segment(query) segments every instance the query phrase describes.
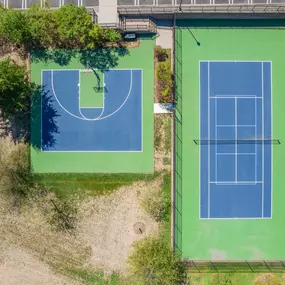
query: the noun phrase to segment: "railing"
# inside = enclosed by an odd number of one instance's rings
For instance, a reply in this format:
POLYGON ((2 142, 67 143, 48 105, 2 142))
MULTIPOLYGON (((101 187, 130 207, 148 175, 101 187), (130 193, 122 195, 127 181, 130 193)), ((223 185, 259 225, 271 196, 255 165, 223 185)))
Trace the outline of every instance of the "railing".
POLYGON ((285 5, 275 4, 262 4, 250 5, 246 4, 238 5, 233 4, 225 5, 215 5, 211 4, 199 5, 195 4, 195 5, 184 6, 179 9, 175 6, 169 6, 161 7, 157 6, 143 7, 134 6, 122 7, 118 7, 119 13, 125 15, 136 15, 159 14, 174 14, 174 13, 178 15, 189 14, 213 13, 217 14, 221 13, 240 14, 279 14, 285 12, 285 5))
POLYGON ((145 32, 156 33, 157 31, 157 27, 155 23, 149 18, 135 18, 137 19, 131 18, 127 18, 123 16, 121 16, 120 19, 120 28, 122 31, 129 32, 133 31, 136 32, 145 32))
MULTIPOLYGON (((285 5, 285 0, 117 0, 118 9, 126 11, 128 10, 135 9, 132 11, 145 10, 160 13, 173 13, 173 11, 187 11, 191 12, 194 10, 190 7, 201 6, 205 7, 210 6, 223 6, 225 7, 230 6, 234 6, 243 7, 245 6, 256 7, 255 10, 258 12, 259 7, 272 6, 282 7, 282 5, 285 5)), ((71 3, 78 6, 93 7, 98 11, 99 5, 99 1, 105 1, 103 0, 49 0, 49 4, 51 8, 57 8, 67 4, 71 3)), ((2 4, 6 7, 10 6, 16 9, 26 9, 39 2, 44 7, 46 0, 0 0, 0 4, 2 4)))

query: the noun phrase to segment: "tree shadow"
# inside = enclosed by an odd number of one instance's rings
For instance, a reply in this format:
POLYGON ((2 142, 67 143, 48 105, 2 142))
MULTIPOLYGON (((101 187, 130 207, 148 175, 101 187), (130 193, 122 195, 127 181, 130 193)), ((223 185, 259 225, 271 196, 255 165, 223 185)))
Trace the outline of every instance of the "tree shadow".
POLYGON ((31 105, 31 128, 30 143, 34 149, 39 150, 45 149, 44 150, 53 148, 56 144, 56 140, 54 137, 54 135, 59 133, 59 129, 57 125, 57 121, 56 119, 60 116, 55 108, 54 109, 52 96, 48 92, 44 86, 39 86, 36 91, 33 95, 31 105))
POLYGON ((51 50, 43 49, 33 50, 31 53, 31 59, 34 63, 38 63, 42 62, 47 63, 56 63, 61 66, 68 66, 74 58, 87 68, 102 70, 107 70, 114 67, 118 66, 120 58, 125 56, 129 54, 129 50, 123 46, 119 46, 113 47, 104 47, 90 50, 86 49, 79 50, 77 49, 59 49, 51 50))
POLYGON ((31 53, 31 60, 35 63, 43 62, 45 63, 49 63, 53 62, 58 64, 61 66, 65 66, 69 64, 73 58, 77 56, 75 55, 79 52, 77 50, 67 49, 57 49, 53 50, 45 49, 36 49, 38 50, 33 50, 31 53))
POLYGON ((83 50, 79 51, 79 60, 82 65, 87 67, 88 68, 95 70, 105 71, 115 67, 118 66, 120 58, 129 55, 129 50, 127 48, 123 47, 108 47, 110 48, 105 48, 90 50, 83 50))
POLYGON ((0 135, 1 138, 10 137, 14 143, 22 142, 31 144, 36 150, 52 148, 57 143, 53 135, 59 133, 58 127, 55 119, 60 116, 52 104, 53 100, 44 87, 38 85, 34 87, 34 93, 27 98, 27 107, 20 112, 16 114, 8 116, 1 114, 0 127, 1 130, 0 135), (42 134, 42 126, 44 126, 44 131, 42 134))

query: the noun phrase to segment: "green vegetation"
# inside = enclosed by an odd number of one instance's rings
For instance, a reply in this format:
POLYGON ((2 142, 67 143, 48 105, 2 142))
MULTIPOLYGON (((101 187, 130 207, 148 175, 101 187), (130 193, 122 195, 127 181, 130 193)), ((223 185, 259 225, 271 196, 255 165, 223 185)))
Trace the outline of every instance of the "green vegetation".
POLYGON ((142 240, 137 241, 134 246, 134 250, 129 257, 128 262, 131 267, 130 272, 139 280, 140 284, 150 285, 154 284, 159 285, 169 285, 178 284, 182 283, 186 276, 186 267, 179 257, 175 256, 171 250, 170 246, 166 245, 164 241, 159 238, 155 238, 149 237, 142 240))
POLYGON ((91 271, 80 269, 71 269, 73 270, 69 270, 70 274, 85 281, 88 284, 93 285, 91 284, 98 285, 116 285, 121 284, 121 281, 119 275, 115 273, 112 273, 110 276, 106 277, 104 276, 104 272, 102 271, 91 271))
POLYGON ((171 64, 171 50, 169 49, 164 49, 159 46, 155 46, 155 61, 156 59, 155 69, 157 84, 157 91, 158 99, 160 103, 169 103, 173 102, 173 76, 171 64))
POLYGON ((125 185, 129 185, 136 181, 150 181, 158 177, 159 173, 155 172, 151 174, 83 174, 78 173, 76 174, 34 174, 33 178, 36 183, 43 185, 51 192, 55 193, 56 197, 59 199, 68 199, 70 196, 75 195, 83 198, 87 196, 96 196, 105 194, 109 194, 113 191, 120 187, 125 185))
POLYGON ((92 19, 85 7, 78 7, 72 4, 65 5, 56 10, 52 10, 46 7, 44 8, 40 7, 40 4, 35 4, 25 12, 10 8, 6 9, 1 6, 0 11, 0 40, 4 40, 13 45, 22 46, 27 50, 34 48, 40 49, 47 48, 93 48, 101 46, 108 42, 115 42, 121 39, 120 34, 114 30, 106 29, 92 23, 92 19))
POLYGON ((10 60, 9 59, 0 61, 0 102, 1 114, 6 120, 12 116, 17 115, 22 113, 26 113, 29 107, 30 98, 31 94, 35 91, 33 84, 30 83, 24 67, 19 66, 10 60))

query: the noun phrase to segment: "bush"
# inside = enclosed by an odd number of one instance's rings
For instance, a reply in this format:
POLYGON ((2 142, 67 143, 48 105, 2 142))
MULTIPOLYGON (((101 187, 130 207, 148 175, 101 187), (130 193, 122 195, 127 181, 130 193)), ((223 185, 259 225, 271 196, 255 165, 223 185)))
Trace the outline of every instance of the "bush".
POLYGON ((157 70, 156 74, 158 82, 159 88, 160 99, 160 103, 168 103, 173 101, 173 76, 171 68, 171 64, 170 60, 162 62, 159 62, 157 66, 157 70))
POLYGON ((284 283, 278 276, 268 273, 266 274, 261 274, 257 276, 254 282, 254 285, 284 285, 284 283))
POLYGON ((149 190, 143 198, 141 202, 141 206, 154 220, 158 221, 162 221, 166 215, 167 211, 167 206, 166 208, 167 203, 166 196, 165 198, 162 192, 158 189, 151 189, 153 190, 149 190))
POLYGON ((8 9, 2 9, 4 8, 0 9, 0 37, 4 38, 4 39, 8 40, 11 44, 20 45, 28 40, 29 37, 27 28, 28 26, 25 15, 21 11, 17 10, 14 10, 10 8, 8 9))
POLYGON ((169 56, 168 55, 167 50, 162 48, 161 46, 156 46, 154 50, 155 59, 159 62, 162 62, 167 60, 169 56))
POLYGON ((149 237, 142 240, 137 241, 134 245, 134 250, 130 255, 128 261, 129 265, 131 266, 130 269, 131 274, 137 278, 141 282, 138 284, 151 285, 171 285, 182 284, 183 281, 186 280, 186 276, 187 269, 184 263, 176 256, 174 254, 170 247, 166 245, 166 244, 163 240, 158 238, 149 237))
POLYGON ((159 103, 172 103, 173 101, 173 76, 171 64, 170 50, 166 49, 162 49, 160 46, 156 46, 154 51, 155 55, 156 63, 156 77, 158 88, 157 88, 159 103))

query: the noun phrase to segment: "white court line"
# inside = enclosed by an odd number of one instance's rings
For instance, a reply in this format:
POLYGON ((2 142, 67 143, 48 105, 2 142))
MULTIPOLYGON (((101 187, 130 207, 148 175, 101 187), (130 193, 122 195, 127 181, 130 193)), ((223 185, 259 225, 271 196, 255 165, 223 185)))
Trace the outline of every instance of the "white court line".
MULTIPOLYGON (((236 183, 238 179, 237 174, 238 176, 238 163, 237 150, 238 152, 237 148, 237 144, 235 144, 235 179, 236 183)), ((236 141, 238 139, 237 128, 237 98, 235 98, 235 126, 236 124, 235 129, 235 137, 236 141)))
MULTIPOLYGON (((262 139, 264 139, 264 76, 263 63, 261 63, 262 82, 262 102, 261 100, 262 106, 262 139)), ((262 143, 262 181, 264 181, 264 143, 262 143)), ((264 215, 264 182, 262 185, 262 218, 264 215)))
POLYGON ((131 78, 129 90, 128 94, 125 99, 121 105, 117 110, 112 113, 108 115, 103 117, 99 117, 94 119, 90 119, 78 116, 68 111, 60 102, 58 98, 54 89, 53 80, 53 71, 51 71, 51 77, 52 75, 51 84, 52 90, 54 94, 54 96, 56 100, 60 106, 65 112, 74 117, 78 119, 84 120, 91 121, 101 120, 109 117, 115 114, 116 113, 124 106, 128 99, 131 94, 132 88, 132 82, 133 84, 132 77, 132 70, 130 70, 131 76, 131 78))
POLYGON ((223 218, 211 218, 213 217, 207 218, 200 218, 200 220, 268 220, 273 218, 271 217, 264 217, 256 216, 258 217, 244 218, 240 217, 240 218, 233 217, 223 218))
POLYGON ((217 125, 217 127, 256 127, 256 125, 217 125))
MULTIPOLYGON (((122 70, 123 71, 131 71, 129 70, 138 71, 143 71, 143 69, 139 68, 119 68, 103 69, 96 69, 95 67, 95 70, 99 70, 109 72, 114 71, 112 70, 118 71, 122 70)), ((74 71, 85 72, 89 72, 93 70, 91 69, 42 69, 42 71, 74 71)))
MULTIPOLYGON (((208 99, 208 136, 209 138, 210 136, 210 103, 208 99)), ((210 145, 208 145, 208 181, 210 181, 210 149, 210 145)), ((210 97, 210 64, 208 61, 208 98, 210 97)), ((210 216, 210 183, 208 183, 208 219, 210 216)))
MULTIPOLYGON (((217 182, 218 178, 218 169, 217 154, 218 152, 217 147, 217 143, 215 146, 215 154, 216 152, 215 159, 215 179, 217 182)), ((218 106, 217 104, 217 100, 213 101, 215 102, 215 139, 216 141, 218 136, 217 133, 217 110, 218 106)), ((211 103, 211 101, 209 102, 208 100, 208 103, 211 103)))
MULTIPOLYGON (((199 219, 201 219, 201 208, 202 210, 201 203, 201 145, 199 145, 199 219)), ((199 138, 201 138, 201 109, 200 111, 201 105, 201 72, 200 61, 199 64, 199 123, 199 138)), ((207 102, 209 103, 209 101, 207 98, 207 102)), ((208 182, 207 185, 208 187, 208 182)))
MULTIPOLYGON (((141 144, 141 150, 128 150, 124 151, 120 150, 97 150, 99 151, 89 150, 84 151, 76 150, 71 151, 65 150, 53 150, 43 151, 46 152, 142 152, 143 150, 143 121, 141 121, 141 129, 142 133, 141 144)), ((51 73, 51 86, 53 94, 57 102, 62 109, 67 113, 73 117, 83 120, 87 120, 82 117, 80 117, 69 112, 60 102, 57 97, 53 84, 53 71, 63 71, 61 70, 42 70, 42 76, 41 81, 43 77, 43 71, 50 71, 51 73)), ((132 89, 132 85, 131 83, 130 85, 129 93, 127 96, 125 100, 119 108, 114 112, 105 117, 100 118, 99 120, 106 118, 114 114, 121 109, 126 102, 127 101, 132 89)), ((140 70, 141 72, 141 101, 142 103, 143 101, 143 74, 141 69, 123 69, 131 71, 131 75, 133 70, 140 70)), ((143 118, 143 104, 141 103, 141 115, 143 118)), ((92 120, 89 119, 88 121, 94 121, 98 119, 92 120)), ((71 71, 78 71, 78 69, 75 69, 71 71)), ((71 70, 69 69, 65 69, 69 71, 71 70)), ((131 77, 131 82, 132 84, 132 79, 131 77)), ((115 70, 119 70, 121 69, 117 69, 115 70)), ((42 97, 41 100, 42 102, 42 97)), ((42 133, 42 128, 41 131, 42 133)))
MULTIPOLYGON (((79 102, 78 107, 79 107, 78 109, 81 116, 87 120, 93 120, 91 119, 96 120, 94 119, 98 120, 101 117, 105 110, 105 92, 104 90, 103 97, 103 106, 99 109, 102 109, 100 115, 95 118, 88 118, 84 116, 81 110, 81 95, 80 90, 81 82, 80 80, 81 76, 81 72, 78 72, 79 76, 79 83, 78 98, 79 102)), ((103 86, 104 84, 104 72, 103 74, 103 86)))
MULTIPOLYGON (((270 62, 270 66, 271 76, 270 81, 271 79, 270 85, 271 83, 271 95, 270 93, 271 99, 271 112, 270 116, 271 120, 271 136, 274 137, 273 134, 273 115, 272 117, 273 111, 273 98, 272 79, 272 62, 270 62)), ((271 145, 271 218, 273 214, 273 148, 271 145)))
POLYGON ((198 62, 209 62, 218 63, 222 62, 220 63, 226 62, 224 63, 230 62, 245 63, 250 63, 254 62, 258 63, 267 62, 272 62, 270 61, 251 60, 201 60, 198 62))
POLYGON ((262 99, 263 98, 259 96, 255 96, 251 95, 247 96, 242 95, 240 96, 212 96, 208 98, 213 99, 219 98, 218 99, 220 98, 225 99, 241 98, 239 99, 250 99, 254 98, 258 99, 262 99))
MULTIPOLYGON (((254 108, 255 116, 254 115, 255 119, 255 138, 257 138, 257 111, 256 102, 257 102, 255 98, 254 102, 255 106, 254 108)), ((255 144, 255 181, 257 178, 257 154, 256 156, 257 152, 257 144, 255 144)))
POLYGON ((240 185, 238 184, 246 185, 244 184, 249 185, 261 184, 264 182, 262 181, 210 181, 210 184, 215 184, 220 185, 218 184, 226 185, 224 184, 229 185, 240 185))
MULTIPOLYGON (((236 155, 236 153, 216 153, 216 155, 236 155)), ((256 153, 237 153, 237 155, 256 155, 256 153)))

